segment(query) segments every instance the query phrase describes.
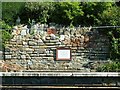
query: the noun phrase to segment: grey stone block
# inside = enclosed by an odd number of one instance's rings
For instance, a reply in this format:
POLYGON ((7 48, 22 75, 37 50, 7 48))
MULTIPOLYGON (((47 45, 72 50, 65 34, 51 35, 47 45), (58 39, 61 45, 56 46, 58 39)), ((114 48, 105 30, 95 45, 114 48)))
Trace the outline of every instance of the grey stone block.
POLYGON ((11 59, 13 57, 10 55, 5 55, 5 59, 11 59))
POLYGON ((30 54, 31 57, 38 57, 40 55, 38 54, 30 54))
POLYGON ((21 55, 21 59, 25 59, 26 57, 26 55, 21 55))
POLYGON ((53 56, 53 54, 46 54, 46 56, 53 56))
POLYGON ((5 48, 5 52, 10 52, 10 48, 5 48))
POLYGON ((34 40, 32 41, 28 41, 28 45, 31 45, 29 46, 33 45, 37 45, 37 42, 34 42, 34 40))
POLYGON ((34 49, 36 50, 32 53, 36 53, 43 54, 45 53, 45 49, 34 49))
POLYGON ((46 56, 46 54, 39 54, 39 56, 46 56))
POLYGON ((5 52, 5 54, 10 54, 10 52, 5 52))
POLYGON ((49 36, 48 36, 44 39, 49 40, 52 38, 49 36))
POLYGON ((16 59, 18 58, 14 56, 14 57, 11 58, 16 59))
POLYGON ((34 52, 32 51, 26 51, 26 53, 30 54, 34 52))

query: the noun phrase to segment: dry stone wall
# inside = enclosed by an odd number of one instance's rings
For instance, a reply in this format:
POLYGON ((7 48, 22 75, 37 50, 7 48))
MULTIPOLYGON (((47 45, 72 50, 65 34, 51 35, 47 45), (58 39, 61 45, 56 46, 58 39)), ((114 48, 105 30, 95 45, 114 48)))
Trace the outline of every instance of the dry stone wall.
POLYGON ((13 30, 13 38, 8 42, 7 43, 5 48, 4 57, 3 71, 15 71, 34 70, 73 70, 73 71, 77 70, 82 72, 86 72, 95 71, 95 68, 101 64, 107 62, 107 60, 109 57, 109 41, 107 37, 99 33, 98 30, 93 30, 89 28, 78 28, 80 27, 74 28, 63 28, 65 27, 59 28, 54 28, 56 31, 56 33, 47 33, 47 28, 49 27, 42 27, 42 29, 38 23, 37 28, 29 29, 25 27, 27 26, 15 26, 13 30), (56 49, 60 47, 69 48, 70 48, 72 53, 71 52, 72 60, 68 61, 67 60, 57 61, 56 58, 56 49))

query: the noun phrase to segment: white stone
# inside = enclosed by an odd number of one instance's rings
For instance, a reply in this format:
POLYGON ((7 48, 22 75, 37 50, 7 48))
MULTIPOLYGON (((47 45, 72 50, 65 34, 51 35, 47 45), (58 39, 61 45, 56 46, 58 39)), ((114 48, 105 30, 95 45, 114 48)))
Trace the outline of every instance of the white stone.
POLYGON ((23 41, 23 45, 28 45, 26 44, 28 43, 23 41))
POLYGON ((43 43, 43 42, 40 38, 38 41, 39 43, 43 43))
POLYGON ((52 38, 48 36, 44 38, 47 40, 50 40, 52 38))
POLYGON ((12 35, 16 35, 16 30, 13 30, 12 35))
POLYGON ((54 34, 50 34, 52 40, 53 38, 53 40, 57 38, 56 37, 54 34))
POLYGON ((65 39, 65 36, 64 35, 60 35, 60 39, 61 41, 65 39))
POLYGON ((13 29, 18 29, 18 27, 16 26, 14 26, 13 29))
POLYGON ((11 55, 5 55, 6 60, 7 59, 11 59, 11 55))
POLYGON ((32 65, 33 63, 33 62, 29 60, 28 63, 28 65, 32 65))
POLYGON ((26 35, 26 33, 27 35, 26 30, 22 30, 21 33, 21 35, 26 35))
POLYGON ((25 55, 21 55, 21 58, 24 59, 27 57, 25 55))
POLYGON ((29 41, 29 45, 37 45, 37 43, 32 41, 29 41))
POLYGON ((83 43, 84 41, 84 37, 85 36, 81 35, 80 42, 83 43))

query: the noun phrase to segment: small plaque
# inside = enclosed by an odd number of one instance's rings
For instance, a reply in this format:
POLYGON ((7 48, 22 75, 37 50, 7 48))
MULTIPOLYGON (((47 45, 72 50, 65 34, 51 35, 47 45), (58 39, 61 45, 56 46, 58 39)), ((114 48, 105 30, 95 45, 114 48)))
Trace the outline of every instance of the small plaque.
POLYGON ((57 48, 56 53, 56 60, 71 60, 71 49, 69 48, 57 48))

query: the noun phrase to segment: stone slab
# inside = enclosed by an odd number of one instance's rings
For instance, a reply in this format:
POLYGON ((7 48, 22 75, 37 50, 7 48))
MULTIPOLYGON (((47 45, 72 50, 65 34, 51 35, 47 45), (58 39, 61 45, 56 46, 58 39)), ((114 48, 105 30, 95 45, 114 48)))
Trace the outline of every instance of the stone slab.
POLYGON ((36 70, 26 70, 23 72, 1 72, 0 76, 37 76, 35 75, 40 76, 54 76, 59 77, 63 76, 68 77, 119 77, 120 76, 120 72, 78 72, 71 70, 67 71, 59 70, 58 71, 54 70, 53 71, 49 70, 42 70, 44 71, 36 70))

